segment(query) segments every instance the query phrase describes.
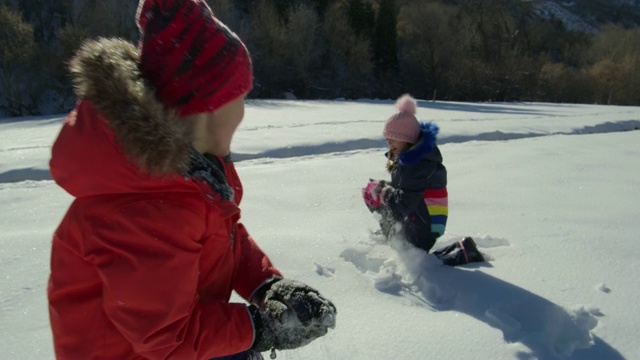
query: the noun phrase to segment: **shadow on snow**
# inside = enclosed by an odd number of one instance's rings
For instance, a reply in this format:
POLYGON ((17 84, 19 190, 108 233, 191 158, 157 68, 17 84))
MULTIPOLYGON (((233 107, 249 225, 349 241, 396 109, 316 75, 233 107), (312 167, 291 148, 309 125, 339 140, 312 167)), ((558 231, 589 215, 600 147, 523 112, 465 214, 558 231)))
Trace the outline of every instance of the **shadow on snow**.
POLYGON ((517 358, 524 359, 623 359, 622 355, 601 339, 590 333, 598 324, 597 317, 604 316, 598 309, 582 305, 563 307, 520 287, 477 270, 482 267, 492 267, 491 263, 470 264, 457 268, 445 266, 434 256, 428 255, 421 250, 396 245, 397 250, 380 250, 383 245, 372 244, 357 248, 347 248, 340 255, 344 260, 353 264, 361 272, 372 279, 374 287, 384 293, 403 298, 412 304, 422 306, 433 311, 457 311, 468 315, 501 331, 506 343, 521 343, 530 349, 530 353, 520 353, 517 358))

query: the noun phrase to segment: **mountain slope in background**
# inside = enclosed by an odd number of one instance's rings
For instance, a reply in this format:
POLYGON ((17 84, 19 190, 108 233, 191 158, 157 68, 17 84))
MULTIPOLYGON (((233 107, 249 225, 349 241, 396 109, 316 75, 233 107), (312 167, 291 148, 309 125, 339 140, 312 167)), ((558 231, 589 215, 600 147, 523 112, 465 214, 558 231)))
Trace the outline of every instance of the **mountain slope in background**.
POLYGON ((561 0, 534 0, 535 11, 537 15, 547 20, 556 19, 561 21, 568 30, 578 31, 595 32, 601 27, 608 24, 614 24, 630 28, 640 26, 640 5, 638 0, 575 0, 571 1, 561 0))

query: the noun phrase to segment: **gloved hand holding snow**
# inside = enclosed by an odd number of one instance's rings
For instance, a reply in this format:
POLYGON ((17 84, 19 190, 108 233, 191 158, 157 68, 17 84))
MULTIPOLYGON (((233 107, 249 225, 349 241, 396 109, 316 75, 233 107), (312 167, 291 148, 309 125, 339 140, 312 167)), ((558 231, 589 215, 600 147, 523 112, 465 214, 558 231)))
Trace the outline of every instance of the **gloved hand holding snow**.
POLYGON ((362 195, 364 200, 367 207, 372 211, 380 206, 382 202, 381 192, 383 188, 383 184, 379 181, 374 180, 370 180, 367 184, 362 190, 362 195))
POLYGON ((332 302, 325 298, 316 290, 303 283, 294 280, 280 279, 265 285, 268 289, 257 292, 265 294, 259 297, 256 304, 249 306, 256 332, 252 349, 259 352, 275 349, 293 349, 306 345, 312 341, 326 334, 330 328, 335 328, 337 311, 332 302))

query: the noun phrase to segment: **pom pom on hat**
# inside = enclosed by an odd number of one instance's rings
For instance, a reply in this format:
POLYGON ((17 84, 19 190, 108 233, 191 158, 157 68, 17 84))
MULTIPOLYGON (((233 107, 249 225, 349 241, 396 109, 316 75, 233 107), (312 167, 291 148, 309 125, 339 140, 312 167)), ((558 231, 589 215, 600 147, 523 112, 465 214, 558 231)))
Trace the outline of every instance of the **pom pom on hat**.
POLYGON ((204 0, 140 0, 135 18, 141 34, 140 47, 140 68, 142 75, 156 87, 156 96, 168 107, 176 109, 180 115, 184 116, 213 111, 249 92, 253 86, 252 67, 249 53, 242 41, 229 29, 214 17, 213 13, 204 0))
POLYGON ((385 124, 383 131, 383 136, 387 139, 391 139, 408 143, 415 144, 419 137, 421 130, 420 125, 415 116, 417 109, 417 101, 408 94, 400 96, 396 102, 396 108, 400 111, 390 117, 385 124))
POLYGON ((405 112, 411 115, 415 115, 416 114, 417 106, 417 101, 412 97, 408 94, 403 94, 396 102, 396 108, 397 108, 399 112, 405 112))

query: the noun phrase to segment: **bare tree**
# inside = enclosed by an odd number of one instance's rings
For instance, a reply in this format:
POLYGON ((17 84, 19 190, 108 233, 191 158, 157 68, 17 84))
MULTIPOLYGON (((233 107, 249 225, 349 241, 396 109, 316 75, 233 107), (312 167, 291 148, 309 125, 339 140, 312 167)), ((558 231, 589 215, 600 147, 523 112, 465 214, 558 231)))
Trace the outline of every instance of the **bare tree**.
POLYGON ((640 54, 636 52, 627 55, 621 62, 622 75, 624 80, 621 85, 621 93, 619 99, 615 102, 622 105, 640 105, 640 92, 637 90, 640 89, 640 54))
POLYGON ((321 25, 321 35, 324 40, 323 68, 320 72, 323 79, 323 83, 328 88, 327 93, 334 97, 341 96, 353 97, 367 95, 371 88, 371 80, 373 69, 370 41, 363 35, 358 35, 353 31, 343 4, 334 3, 326 10, 325 20, 321 25))
POLYGON ((34 39, 37 43, 44 44, 50 43, 54 40, 56 30, 65 25, 68 19, 69 9, 72 2, 68 1, 34 0, 14 0, 15 8, 21 12, 25 21, 31 24, 34 30, 34 39))
POLYGON ((281 60, 284 58, 286 43, 285 42, 285 29, 275 6, 271 1, 265 0, 260 0, 255 7, 251 8, 252 30, 250 35, 247 40, 248 46, 251 51, 254 64, 254 72, 255 80, 253 93, 260 97, 280 97, 288 76, 288 65, 281 60))
POLYGON ((250 20, 246 14, 241 11, 236 4, 238 1, 230 0, 206 0, 217 18, 237 34, 241 39, 246 40, 250 35, 251 29, 250 20))
POLYGON ((87 1, 77 3, 74 8, 75 18, 73 25, 84 30, 90 37, 103 36, 114 36, 132 40, 137 37, 137 28, 135 24, 134 18, 137 7, 137 2, 128 0, 112 0, 108 1, 86 0, 87 1))
POLYGON ((58 95, 58 112, 67 111, 73 107, 74 103, 74 94, 68 70, 68 64, 71 58, 84 40, 91 37, 87 29, 70 24, 58 30, 57 35, 57 41, 59 45, 59 50, 56 55, 52 75, 55 81, 51 85, 58 95))
POLYGON ((417 2, 402 8, 398 18, 398 32, 400 43, 400 49, 401 67, 405 69, 405 78, 408 84, 419 89, 414 95, 424 97, 435 97, 436 90, 443 96, 447 96, 447 83, 446 74, 453 71, 461 55, 460 36, 455 16, 458 11, 456 7, 434 2, 417 2))
POLYGON ((640 28, 631 29, 627 29, 617 26, 607 26, 597 35, 593 39, 590 47, 588 51, 588 60, 592 63, 596 63, 602 60, 610 60, 616 63, 620 63, 628 54, 636 54, 640 53, 640 28))
POLYGON ((638 60, 640 56, 640 29, 626 29, 616 26, 607 26, 594 38, 587 54, 588 62, 593 64, 587 71, 594 81, 596 93, 595 102, 609 104, 626 104, 631 105, 640 103, 640 96, 638 92, 638 60))
POLYGON ((285 40, 288 44, 287 49, 287 57, 291 62, 294 77, 299 80, 293 83, 301 83, 302 96, 305 98, 310 98, 310 89, 313 76, 313 72, 319 64, 320 56, 318 33, 319 23, 318 15, 313 8, 300 2, 298 5, 290 9, 285 34, 285 40))
POLYGON ((595 82, 596 97, 594 100, 595 103, 604 104, 612 104, 612 101, 621 87, 623 81, 620 66, 615 63, 612 60, 606 59, 600 61, 593 65, 589 71, 589 73, 595 82))

